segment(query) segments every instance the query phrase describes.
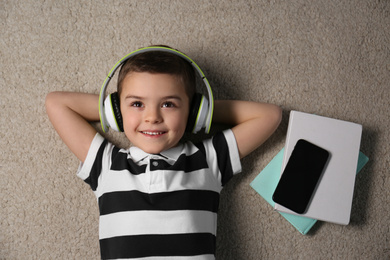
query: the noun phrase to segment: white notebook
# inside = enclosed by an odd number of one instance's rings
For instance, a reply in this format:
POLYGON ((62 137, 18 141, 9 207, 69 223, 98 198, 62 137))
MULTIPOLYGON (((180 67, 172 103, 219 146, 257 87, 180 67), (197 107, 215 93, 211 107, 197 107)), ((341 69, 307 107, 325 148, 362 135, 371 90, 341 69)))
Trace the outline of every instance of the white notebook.
POLYGON ((327 150, 331 156, 310 203, 305 214, 298 214, 276 203, 274 208, 278 211, 307 217, 329 222, 345 225, 349 224, 354 189, 357 166, 362 130, 362 126, 358 124, 291 110, 282 167, 282 173, 293 150, 296 143, 299 139, 304 139, 327 150))

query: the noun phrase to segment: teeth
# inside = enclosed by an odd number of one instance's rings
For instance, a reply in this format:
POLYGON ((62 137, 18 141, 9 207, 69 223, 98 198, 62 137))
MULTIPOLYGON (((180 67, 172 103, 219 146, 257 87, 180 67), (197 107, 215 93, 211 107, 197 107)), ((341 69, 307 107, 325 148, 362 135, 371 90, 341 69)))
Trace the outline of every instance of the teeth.
POLYGON ((162 132, 154 132, 144 131, 141 133, 149 135, 160 135, 164 133, 162 132))

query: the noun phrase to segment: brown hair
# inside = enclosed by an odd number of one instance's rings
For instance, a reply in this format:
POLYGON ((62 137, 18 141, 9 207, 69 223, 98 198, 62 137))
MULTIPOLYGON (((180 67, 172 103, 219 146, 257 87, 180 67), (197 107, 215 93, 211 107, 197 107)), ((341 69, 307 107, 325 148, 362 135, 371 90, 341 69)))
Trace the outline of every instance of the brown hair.
MULTIPOLYGON (((132 72, 137 72, 160 73, 169 74, 177 76, 183 82, 188 96, 191 102, 193 96, 195 92, 196 84, 196 78, 194 69, 191 64, 179 56, 175 54, 161 51, 150 51, 148 52, 140 53, 130 58, 123 64, 121 68, 118 76, 117 89, 119 96, 121 93, 123 80, 124 80, 126 76, 132 72)), ((159 46, 162 47, 168 47, 166 46, 159 46)))

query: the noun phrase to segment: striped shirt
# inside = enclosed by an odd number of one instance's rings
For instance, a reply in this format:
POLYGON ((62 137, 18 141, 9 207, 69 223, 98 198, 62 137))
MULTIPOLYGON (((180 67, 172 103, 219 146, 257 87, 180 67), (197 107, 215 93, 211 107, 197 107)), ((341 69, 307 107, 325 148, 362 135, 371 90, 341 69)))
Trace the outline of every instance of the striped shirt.
POLYGON ((78 176, 91 186, 98 200, 100 215, 99 234, 101 255, 102 259, 186 259, 190 260, 207 259, 215 259, 217 220, 220 191, 233 175, 242 171, 236 142, 232 130, 226 130, 196 145, 190 142, 185 143, 156 155, 146 153, 136 147, 121 149, 113 145, 98 134, 94 138, 85 161, 78 170, 78 176))

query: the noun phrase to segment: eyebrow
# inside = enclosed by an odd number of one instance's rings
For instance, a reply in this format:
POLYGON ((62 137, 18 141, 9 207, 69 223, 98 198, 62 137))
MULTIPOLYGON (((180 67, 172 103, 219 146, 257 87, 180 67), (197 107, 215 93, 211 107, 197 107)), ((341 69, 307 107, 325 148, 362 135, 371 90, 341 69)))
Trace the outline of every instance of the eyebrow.
MULTIPOLYGON (((125 101, 126 99, 130 99, 143 100, 146 98, 144 97, 142 97, 133 95, 129 95, 125 97, 125 101)), ((175 99, 180 101, 183 99, 179 96, 175 95, 171 95, 169 96, 165 96, 161 98, 164 99, 175 99)))
POLYGON ((125 97, 125 101, 127 99, 144 99, 142 97, 131 95, 129 95, 125 97))

